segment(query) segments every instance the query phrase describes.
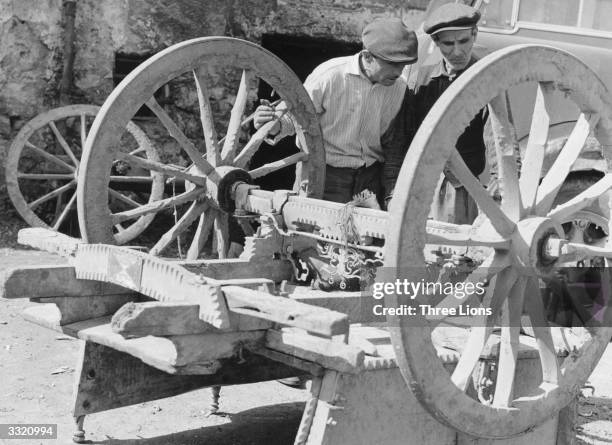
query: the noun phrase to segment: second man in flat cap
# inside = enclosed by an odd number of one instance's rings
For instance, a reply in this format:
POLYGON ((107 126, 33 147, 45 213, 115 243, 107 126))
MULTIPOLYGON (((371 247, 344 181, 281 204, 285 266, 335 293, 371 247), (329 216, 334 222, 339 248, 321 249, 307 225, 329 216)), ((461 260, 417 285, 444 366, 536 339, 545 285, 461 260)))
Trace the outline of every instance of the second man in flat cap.
MULTIPOLYGON (((436 101, 455 79, 477 60, 472 51, 478 33, 477 24, 481 15, 477 9, 459 3, 447 3, 434 10, 424 23, 424 31, 429 34, 442 55, 442 59, 438 64, 421 66, 414 81, 407 90, 400 110, 383 137, 383 148, 386 155, 386 159, 383 178, 387 203, 391 197, 399 172, 408 148, 419 127, 436 101)), ((477 207, 465 190, 448 175, 441 183, 432 208, 432 216, 436 219, 462 224, 471 223, 477 214, 477 207)), ((456 147, 468 167, 476 177, 482 173, 486 164, 486 148, 483 137, 484 128, 487 117, 487 111, 485 107, 475 116, 456 143, 456 147)))

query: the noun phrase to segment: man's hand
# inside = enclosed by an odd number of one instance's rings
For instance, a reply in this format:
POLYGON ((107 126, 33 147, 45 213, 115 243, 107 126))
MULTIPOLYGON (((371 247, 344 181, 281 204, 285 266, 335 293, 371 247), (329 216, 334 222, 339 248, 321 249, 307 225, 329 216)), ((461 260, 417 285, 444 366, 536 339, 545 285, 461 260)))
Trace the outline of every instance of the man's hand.
MULTIPOLYGON (((266 123, 271 121, 277 117, 277 111, 268 100, 262 99, 261 101, 261 105, 256 108, 254 117, 253 121, 255 129, 258 129, 266 123)), ((279 133, 281 129, 280 122, 276 122, 276 123, 271 129, 269 133, 271 135, 275 135, 279 133)))

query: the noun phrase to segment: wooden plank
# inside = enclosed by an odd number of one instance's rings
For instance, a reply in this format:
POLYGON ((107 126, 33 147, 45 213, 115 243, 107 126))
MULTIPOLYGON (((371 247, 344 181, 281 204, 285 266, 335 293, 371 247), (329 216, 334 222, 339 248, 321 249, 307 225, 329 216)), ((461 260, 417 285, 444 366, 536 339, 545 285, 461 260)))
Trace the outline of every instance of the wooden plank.
MULTIPOLYGON (((112 318, 111 326, 113 331, 127 338, 141 337, 146 335, 163 336, 198 334, 220 332, 213 325, 199 319, 199 306, 195 304, 186 302, 146 302, 128 304, 122 307, 112 318)), ((253 317, 230 312, 230 325, 234 331, 250 331, 267 329, 273 326, 271 322, 253 317)))
POLYGON ((23 245, 26 245, 35 249, 42 250, 65 257, 69 257, 74 255, 79 245, 84 243, 82 240, 65 235, 50 229, 42 228, 28 228, 22 229, 18 232, 18 242, 23 245))
POLYGON ((293 300, 346 314, 351 323, 386 322, 386 317, 381 315, 375 315, 373 307, 381 302, 359 291, 351 292, 336 291, 328 292, 312 289, 305 286, 285 285, 283 288, 289 298, 293 300))
POLYGON ((362 369, 365 355, 362 350, 354 346, 338 342, 334 342, 323 338, 314 336, 293 328, 285 328, 281 330, 268 330, 265 339, 265 346, 270 349, 277 351, 319 364, 322 367, 348 373, 359 373, 362 369))
POLYGON ((294 368, 302 370, 313 376, 321 376, 324 372, 324 368, 317 364, 293 356, 262 347, 252 349, 252 352, 278 362, 283 363, 294 368))
POLYGON ((9 299, 16 298, 37 298, 65 296, 70 297, 82 297, 100 295, 130 294, 134 292, 119 286, 92 280, 77 279, 74 266, 66 265, 39 265, 35 266, 23 266, 16 268, 10 268, 0 271, 0 297, 9 299))
POLYGON ((240 357, 221 361, 221 366, 214 375, 171 375, 147 365, 140 360, 127 354, 102 345, 86 341, 83 348, 81 364, 76 374, 77 380, 74 412, 75 416, 90 414, 181 394, 197 389, 214 386, 251 383, 301 375, 302 371, 258 355, 252 354, 247 351, 240 357))
POLYGON ((213 362, 225 358, 230 358, 237 354, 241 349, 264 341, 265 331, 234 332, 226 333, 214 333, 165 337, 158 337, 150 336, 133 339, 126 339, 112 331, 110 323, 102 325, 82 328, 76 324, 70 327, 78 331, 78 338, 83 340, 96 342, 129 354, 156 368, 172 374, 180 374, 191 373, 194 366, 199 365, 197 373, 203 373, 206 365, 216 366, 213 362))
POLYGON ((347 333, 349 328, 348 317, 342 313, 301 303, 287 298, 279 297, 236 286, 225 286, 221 289, 226 298, 228 306, 232 312, 248 315, 299 328, 315 333, 327 336, 339 335, 347 333))

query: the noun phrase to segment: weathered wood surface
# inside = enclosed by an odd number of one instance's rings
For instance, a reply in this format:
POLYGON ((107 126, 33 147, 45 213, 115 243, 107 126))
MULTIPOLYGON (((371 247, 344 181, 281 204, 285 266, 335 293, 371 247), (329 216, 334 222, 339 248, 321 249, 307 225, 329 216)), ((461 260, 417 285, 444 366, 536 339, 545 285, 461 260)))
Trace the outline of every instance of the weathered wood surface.
POLYGON ((15 268, 10 268, 0 271, 0 298, 37 298, 66 296, 72 297, 125 294, 134 292, 119 286, 92 280, 77 279, 74 267, 66 264, 53 265, 23 266, 15 268))
POLYGON ((66 257, 70 257, 74 255, 79 245, 84 243, 82 240, 65 235, 46 228, 27 228, 21 229, 18 233, 18 241, 20 244, 60 255, 66 257))
POLYGON ((325 368, 348 373, 359 373, 362 369, 365 353, 357 347, 311 335, 299 330, 292 328, 285 328, 281 330, 268 330, 265 339, 265 346, 270 349, 277 351, 316 363, 325 368))
POLYGON ((234 332, 226 333, 212 333, 196 335, 186 335, 166 337, 156 337, 150 336, 133 339, 124 339, 121 335, 113 333, 109 322, 98 326, 78 329, 78 338, 99 343, 130 354, 140 359, 148 364, 171 374, 202 374, 213 373, 218 370, 218 360, 235 356, 245 347, 263 341, 265 331, 234 332))
POLYGON ((214 375, 171 375, 148 365, 130 355, 96 343, 84 342, 81 359, 76 373, 77 379, 74 412, 75 416, 89 414, 177 395, 201 388, 223 385, 244 384, 270 380, 300 375, 303 371, 246 351, 242 356, 221 361, 221 365, 214 375))
POLYGON ((94 245, 80 245, 75 258, 75 269, 77 278, 90 279, 114 283, 136 291, 160 301, 188 301, 200 304, 200 318, 221 329, 229 328, 229 317, 227 307, 223 298, 219 293, 219 285, 193 273, 189 272, 180 266, 150 255, 127 248, 100 244, 94 245))
POLYGON ((290 299, 311 305, 343 313, 347 315, 351 323, 387 322, 385 316, 378 316, 374 314, 374 305, 380 304, 377 300, 360 292, 352 292, 334 291, 328 292, 312 289, 306 286, 284 285, 282 289, 290 299))
POLYGON ((59 314, 58 322, 60 326, 95 318, 111 315, 127 303, 135 301, 141 301, 141 296, 136 293, 127 294, 81 297, 60 297, 38 298, 33 301, 44 305, 51 304, 55 305, 56 310, 59 314))
MULTIPOLYGON (((128 338, 150 335, 157 336, 165 336, 195 334, 218 332, 217 328, 199 318, 199 306, 193 303, 181 302, 146 302, 128 304, 122 307, 112 318, 112 331, 128 338)), ((239 331, 249 331, 266 329, 272 326, 271 322, 246 315, 237 314, 230 311, 230 325, 232 330, 239 331)))
POLYGON ((194 273, 200 274, 204 276, 219 280, 226 279, 231 277, 236 279, 257 277, 270 279, 275 282, 279 282, 292 278, 293 271, 291 263, 286 260, 277 260, 270 258, 265 261, 250 261, 239 258, 237 259, 213 260, 185 261, 177 261, 176 263, 181 265, 186 269, 194 273))
POLYGON ((263 347, 259 348, 252 348, 252 352, 256 354, 261 355, 274 361, 279 362, 308 373, 313 376, 321 376, 324 372, 324 368, 318 364, 287 354, 276 351, 263 347))
MULTIPOLYGON (((273 322, 302 329, 329 337, 347 333, 349 328, 348 320, 345 314, 297 302, 290 299, 271 295, 243 287, 225 285, 222 289, 228 305, 230 317, 230 331, 244 331, 271 328, 273 322)), ((176 303, 151 302, 147 303, 127 305, 114 315, 112 325, 113 331, 127 337, 135 337, 147 335, 183 335, 217 331, 214 326, 199 319, 198 315, 199 307, 191 302, 176 303)), ((254 285, 263 284, 256 281, 254 285)))
POLYGON ((48 310, 49 306, 43 305, 38 305, 25 311, 24 316, 30 321, 84 340, 94 342, 134 356, 151 366, 171 374, 210 374, 216 372, 219 366, 219 360, 239 356, 246 347, 259 347, 263 342, 266 330, 255 331, 222 333, 215 332, 198 335, 184 335, 164 337, 149 336, 135 339, 126 339, 120 335, 112 332, 109 316, 77 322, 61 326, 59 322, 59 315, 57 310, 48 310))
POLYGON ((235 286, 225 286, 221 289, 226 297, 228 306, 232 312, 256 317, 304 329, 308 331, 326 336, 330 336, 347 333, 349 328, 348 317, 342 313, 312 306, 286 298, 269 295, 241 287, 235 286))

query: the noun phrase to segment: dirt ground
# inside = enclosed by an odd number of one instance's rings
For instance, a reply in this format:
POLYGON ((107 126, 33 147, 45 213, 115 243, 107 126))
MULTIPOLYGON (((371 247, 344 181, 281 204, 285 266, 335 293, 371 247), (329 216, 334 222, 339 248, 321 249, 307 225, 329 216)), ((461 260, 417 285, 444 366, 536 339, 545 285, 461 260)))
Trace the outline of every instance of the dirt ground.
MULTIPOLYGON (((198 444, 235 445, 292 444, 301 416, 307 392, 286 387, 275 381, 223 388, 221 395, 221 415, 205 417, 210 395, 208 390, 200 390, 175 397, 91 415, 85 419, 86 438, 91 444, 152 445, 194 445, 198 444)), ((79 346, 79 341, 24 321, 19 314, 32 303, 27 300, 0 300, 0 423, 58 423, 59 439, 39 441, 0 440, 0 445, 63 444, 69 444, 74 427, 71 415, 72 389, 79 346)), ((612 444, 612 348, 608 348, 602 360, 588 381, 591 388, 583 388, 576 427, 578 434, 578 444, 612 444)), ((16 231, 22 225, 15 220, 8 225, 0 226, 0 269, 21 264, 34 264, 49 261, 49 257, 44 253, 15 248, 16 231)))

